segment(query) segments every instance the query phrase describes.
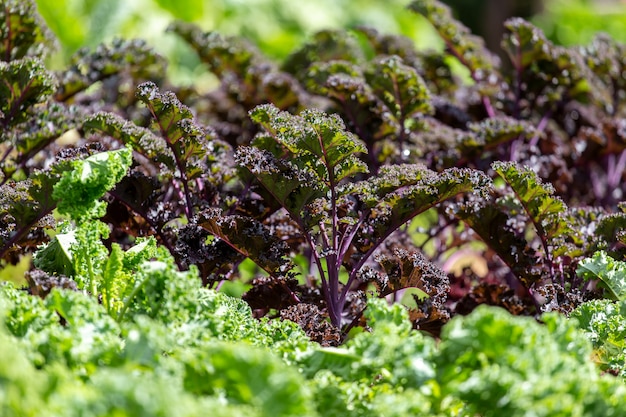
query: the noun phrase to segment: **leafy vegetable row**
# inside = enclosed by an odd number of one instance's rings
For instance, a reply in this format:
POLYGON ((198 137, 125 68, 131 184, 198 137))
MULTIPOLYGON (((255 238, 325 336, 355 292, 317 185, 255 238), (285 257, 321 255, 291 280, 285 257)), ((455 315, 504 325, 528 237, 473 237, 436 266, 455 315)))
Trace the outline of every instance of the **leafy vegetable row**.
MULTIPOLYGON (((242 39, 204 32, 190 24, 174 23, 169 30, 187 41, 219 81, 219 86, 207 94, 168 85, 163 76, 164 60, 139 41, 116 41, 92 51, 80 51, 68 69, 54 74, 42 65, 50 36, 29 2, 8 1, 4 11, 0 94, 2 118, 0 253, 4 265, 15 264, 36 251, 34 265, 53 282, 65 275, 97 294, 99 273, 115 278, 120 254, 150 236, 171 253, 181 270, 196 265, 204 285, 219 287, 225 281, 248 280, 245 299, 257 314, 306 320, 300 303, 320 312, 309 335, 337 343, 361 320, 367 291, 396 300, 409 288, 412 325, 436 333, 449 318, 484 303, 500 305, 514 314, 534 315, 553 310, 569 313, 584 300, 607 296, 576 272, 580 262, 603 249, 616 260, 624 256, 622 196, 625 155, 620 129, 624 98, 622 46, 601 35, 588 47, 566 48, 550 44, 538 29, 519 19, 508 20, 502 45, 511 61, 502 65, 438 1, 414 1, 408 8, 428 18, 447 44, 445 52, 417 51, 408 39, 363 28, 352 31, 322 31, 278 65, 242 39), (468 68, 467 81, 451 70, 451 59, 468 68), (52 214, 55 209, 70 223, 57 223, 52 214), (325 316, 337 330, 328 329, 325 316), (93 199, 103 197, 108 205, 93 199)), ((102 299, 109 312, 128 295, 111 293, 102 299)))

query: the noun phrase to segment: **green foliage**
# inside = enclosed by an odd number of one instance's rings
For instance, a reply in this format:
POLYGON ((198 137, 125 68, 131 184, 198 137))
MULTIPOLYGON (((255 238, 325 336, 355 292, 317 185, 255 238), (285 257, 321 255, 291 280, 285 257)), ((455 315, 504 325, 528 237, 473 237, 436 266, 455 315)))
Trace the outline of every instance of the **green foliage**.
POLYGON ((45 404, 41 397, 47 385, 47 378, 42 372, 38 372, 25 356, 13 339, 6 332, 3 325, 0 334, 0 357, 2 357, 0 364, 0 411, 3 416, 12 417, 27 417, 39 415, 45 404))
POLYGON ((624 387, 618 381, 600 377, 592 362, 588 359, 591 354, 591 345, 579 335, 574 324, 553 315, 545 318, 547 325, 542 326, 529 318, 514 318, 503 310, 482 306, 466 318, 456 317, 443 330, 440 355, 436 359, 440 384, 444 389, 443 394, 456 396, 468 404, 468 412, 489 416, 505 414, 513 416, 537 415, 542 416, 580 416, 613 413, 624 387))
POLYGON ((132 300, 136 279, 135 274, 142 262, 149 260, 157 254, 156 242, 153 238, 138 240, 137 244, 126 251, 122 250, 119 244, 113 243, 110 252, 101 241, 109 236, 109 230, 105 223, 95 220, 80 223, 76 228, 63 233, 59 233, 45 246, 39 249, 35 254, 34 263, 36 267, 50 274, 57 274, 70 276, 77 284, 79 289, 83 289, 100 298, 107 312, 117 320, 121 320, 128 303, 132 300))
POLYGON ((50 273, 68 276, 72 276, 75 274, 74 263, 71 250, 71 246, 76 243, 75 232, 71 231, 65 233, 58 233, 49 243, 42 247, 37 251, 33 260, 33 264, 38 268, 42 270, 50 273))
POLYGON ((26 292, 14 289, 7 286, 1 286, 4 313, 4 320, 8 332, 19 339, 19 344, 30 361, 38 368, 56 363, 75 370, 77 374, 94 372, 98 364, 112 363, 118 354, 122 344, 117 335, 119 328, 116 323, 96 301, 79 293, 65 290, 53 290, 45 301, 29 296, 26 292))
POLYGON ((189 351, 180 359, 185 368, 183 383, 186 390, 196 395, 214 396, 219 395, 226 397, 230 403, 250 406, 264 416, 274 416, 313 415, 309 392, 304 388, 304 377, 295 369, 287 366, 267 350, 247 346, 243 344, 236 345, 224 343, 215 343, 197 351, 189 351))
POLYGON ((626 309, 623 301, 599 300, 594 300, 584 303, 571 313, 571 318, 577 319, 581 328, 586 332, 586 337, 593 343, 593 359, 599 365, 601 369, 615 374, 619 374, 622 378, 626 377, 626 321, 626 309))
POLYGON ((587 281, 592 280, 598 280, 605 291, 606 297, 615 300, 624 301, 626 298, 626 263, 621 261, 616 260, 603 251, 598 251, 590 258, 585 259, 578 264, 577 274, 587 281))
POLYGON ((583 44, 588 42, 599 32, 606 33, 620 42, 625 42, 624 31, 626 24, 626 14, 619 3, 599 3, 587 0, 552 0, 545 5, 544 12, 533 18, 533 23, 542 28, 550 39, 556 43, 563 45, 583 44))
POLYGON ((119 150, 99 153, 82 160, 72 161, 72 170, 64 172, 59 182, 55 184, 52 196, 58 201, 58 209, 59 213, 68 215, 80 222, 94 218, 98 218, 104 215, 105 206, 103 202, 98 201, 106 192, 111 190, 126 174, 132 162, 132 152, 130 148, 124 148, 119 150))
MULTIPOLYGON (((403 415, 407 412, 422 416, 477 412, 486 415, 505 410, 514 415, 597 415, 608 415, 622 405, 625 388, 618 381, 602 377, 589 360, 591 345, 581 338, 574 323, 553 315, 544 317, 545 326, 526 318, 516 318, 499 309, 480 308, 465 319, 457 318, 444 328, 441 344, 412 330, 405 311, 400 305, 389 306, 384 300, 372 300, 365 315, 373 330, 357 334, 341 348, 322 348, 305 341, 304 334, 289 322, 257 322, 243 302, 200 288, 195 272, 178 273, 164 254, 159 261, 145 262, 139 275, 155 285, 145 285, 133 302, 143 306, 118 325, 94 299, 77 292, 54 290, 44 302, 9 286, 0 287, 0 310, 8 329, 0 331, 4 352, 0 368, 8 371, 11 394, 24 387, 20 375, 32 376, 38 381, 25 396, 14 394, 2 397, 15 410, 29 410, 33 404, 52 411, 63 408, 63 415, 107 415, 114 410, 122 415, 173 415, 196 415, 195 409, 222 401, 216 415, 268 416, 273 415, 341 415, 346 412, 361 416, 403 415), (26 374, 10 371, 16 363, 26 374), (156 301, 161 302, 161 310, 156 314, 156 301), (147 305, 141 297, 154 297, 147 305), (48 388, 54 383, 54 396, 48 388)), ((600 329, 596 319, 597 333, 618 330, 615 326, 600 329)))

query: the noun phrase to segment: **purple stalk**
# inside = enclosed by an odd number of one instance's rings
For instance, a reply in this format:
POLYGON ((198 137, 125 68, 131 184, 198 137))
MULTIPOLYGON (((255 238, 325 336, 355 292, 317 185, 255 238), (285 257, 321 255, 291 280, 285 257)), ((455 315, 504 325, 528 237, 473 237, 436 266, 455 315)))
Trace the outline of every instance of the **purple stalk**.
POLYGON ((191 221, 192 215, 192 210, 191 193, 186 175, 184 162, 177 153, 174 148, 174 143, 168 135, 168 130, 170 129, 174 119, 170 120, 168 126, 163 126, 160 119, 157 116, 152 105, 148 104, 147 106, 152 116, 157 123, 160 131, 166 141, 174 156, 175 162, 181 177, 180 179, 184 189, 185 207, 185 214, 188 220, 191 221))
POLYGON ((535 134, 534 135, 529 143, 530 146, 532 147, 536 146, 539 140, 540 135, 541 135, 546 127, 548 122, 552 115, 552 111, 550 110, 546 112, 540 121, 536 128, 535 134))
POLYGON ((626 168, 626 151, 622 151, 616 162, 616 155, 614 154, 609 155, 608 163, 609 163, 607 175, 607 180, 609 188, 613 188, 617 186, 620 182, 624 172, 626 168))

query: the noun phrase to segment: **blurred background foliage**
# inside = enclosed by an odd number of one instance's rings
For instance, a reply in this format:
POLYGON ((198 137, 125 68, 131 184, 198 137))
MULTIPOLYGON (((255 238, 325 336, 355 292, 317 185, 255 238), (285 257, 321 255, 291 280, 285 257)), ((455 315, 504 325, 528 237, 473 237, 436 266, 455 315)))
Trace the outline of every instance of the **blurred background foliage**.
MULTIPOLYGON (((255 43, 268 56, 281 59, 314 32, 328 28, 346 28, 361 25, 371 26, 382 32, 402 34, 412 38, 420 48, 443 48, 442 44, 429 26, 416 15, 405 10, 408 0, 326 0, 306 1, 280 0, 37 0, 40 12, 60 41, 60 50, 52 59, 52 65, 63 66, 79 47, 91 47, 116 37, 145 39, 170 61, 169 76, 177 84, 202 83, 204 77, 209 77, 201 67, 194 53, 174 35, 164 33, 167 25, 175 19, 196 23, 205 30, 215 30, 226 35, 240 35, 255 43)), ((626 41, 626 0, 447 0, 459 18, 477 34, 485 38, 487 45, 497 51, 502 31, 502 22, 512 16, 521 16, 530 20, 544 30, 549 39, 564 45, 588 43, 596 32, 603 31, 621 41, 626 41)))

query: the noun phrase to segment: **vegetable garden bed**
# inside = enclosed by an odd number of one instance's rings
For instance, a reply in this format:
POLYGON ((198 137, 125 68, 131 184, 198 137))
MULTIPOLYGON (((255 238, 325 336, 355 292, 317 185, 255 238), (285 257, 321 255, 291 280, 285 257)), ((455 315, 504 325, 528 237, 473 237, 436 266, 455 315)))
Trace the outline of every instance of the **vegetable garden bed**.
POLYGON ((416 50, 409 39, 368 28, 319 32, 281 63, 271 61, 244 39, 223 36, 186 23, 173 23, 168 30, 185 40, 220 82, 209 94, 170 85, 164 75, 166 62, 143 42, 121 40, 77 53, 68 69, 53 72, 43 64, 53 40, 30 0, 6 0, 0 14, 0 156, 0 258, 5 272, 24 264, 27 272, 0 286, 0 411, 3 416, 353 416, 620 416, 626 409, 626 262, 626 207, 623 203, 626 160, 626 47, 601 34, 586 46, 567 48, 551 44, 532 24, 517 18, 507 21, 502 47, 511 60, 501 63, 436 0, 414 0, 407 10, 425 16, 446 42, 444 53, 416 50), (243 287, 241 298, 225 294, 243 287), (459 62, 467 73, 451 70, 459 62))

